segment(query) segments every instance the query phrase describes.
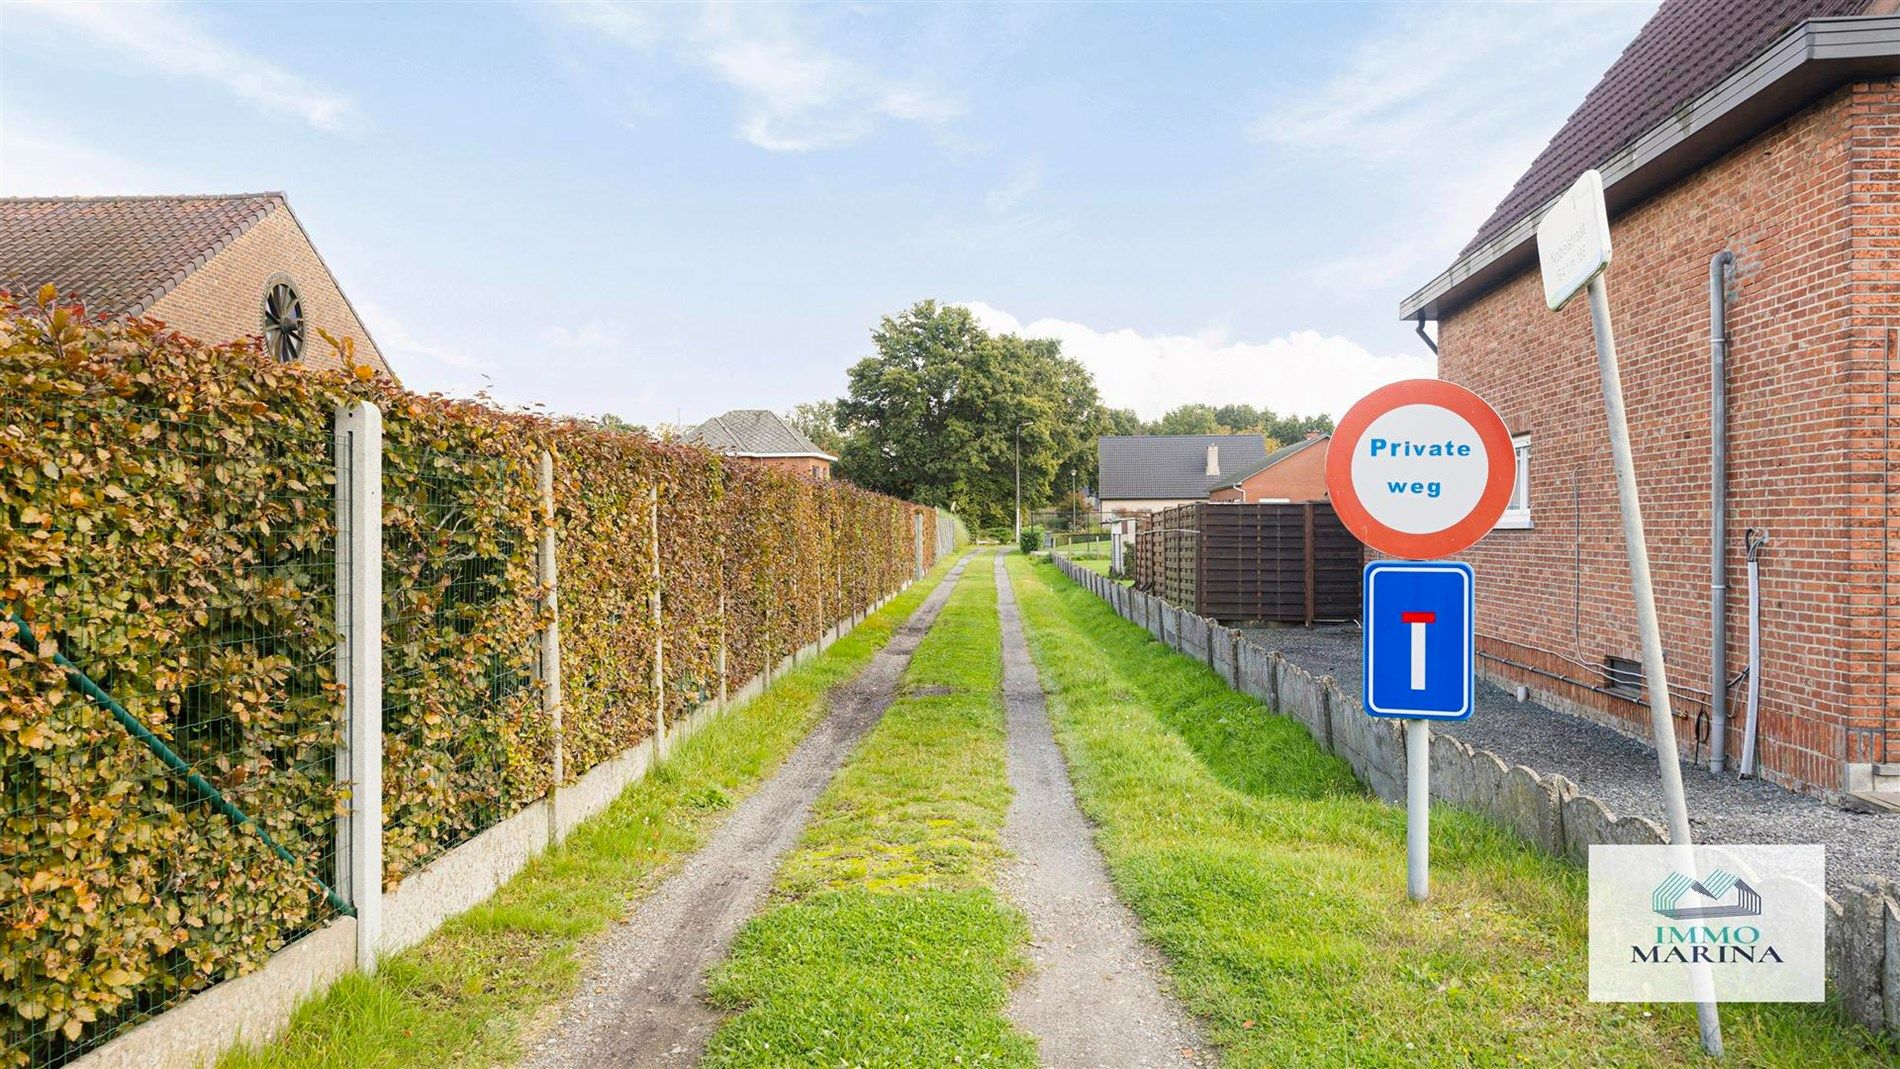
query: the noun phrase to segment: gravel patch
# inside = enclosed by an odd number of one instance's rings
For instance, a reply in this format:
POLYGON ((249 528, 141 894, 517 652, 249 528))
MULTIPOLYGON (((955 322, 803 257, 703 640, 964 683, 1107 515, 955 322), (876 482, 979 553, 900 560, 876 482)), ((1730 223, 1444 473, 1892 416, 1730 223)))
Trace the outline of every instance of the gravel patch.
POLYGON ((536 1069, 695 1065, 723 1015, 704 1002, 704 979, 710 966, 725 957, 732 939, 765 897, 781 860, 807 825, 812 804, 859 741, 890 707, 911 657, 960 578, 968 557, 960 561, 858 676, 830 692, 831 713, 799 745, 777 773, 737 807, 706 843, 596 947, 579 994, 563 1008, 558 1022, 532 1050, 525 1064, 536 1069))
MULTIPOLYGON (((1560 773, 1617 813, 1645 816, 1665 827, 1655 752, 1646 742, 1583 718, 1553 710, 1532 701, 1517 702, 1513 694, 1479 679, 1474 716, 1466 721, 1442 726, 1445 733, 1541 773, 1560 773)), ((1826 846, 1829 891, 1837 895, 1848 883, 1863 875, 1900 876, 1900 813, 1857 814, 1764 781, 1715 775, 1684 761, 1682 769, 1694 838, 1709 843, 1818 844, 1826 846)), ((1246 640, 1280 653, 1290 661, 1317 675, 1331 675, 1352 693, 1361 688, 1361 632, 1353 626, 1242 629, 1246 640)))
POLYGON ((1191 1017, 1167 991, 1160 954, 1142 940, 1135 917, 1116 895, 1089 824, 1076 803, 1065 762, 1052 733, 1039 676, 1029 653, 1002 554, 994 560, 1002 631, 1005 697, 1008 720, 1008 775, 1013 794, 1002 835, 1013 856, 999 880, 1007 896, 1029 917, 1033 974, 1014 990, 1006 1010, 1012 1021, 1039 1040, 1042 1064, 1060 1067, 1137 1066, 1192 1066, 1211 1063, 1191 1017))

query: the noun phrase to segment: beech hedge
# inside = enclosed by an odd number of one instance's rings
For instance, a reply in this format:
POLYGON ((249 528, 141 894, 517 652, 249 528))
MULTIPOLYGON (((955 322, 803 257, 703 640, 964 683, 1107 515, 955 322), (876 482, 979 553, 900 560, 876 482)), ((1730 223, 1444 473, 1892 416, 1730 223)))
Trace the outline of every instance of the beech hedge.
POLYGON ((384 411, 384 788, 386 884, 548 793, 556 743, 536 669, 547 601, 536 571, 540 533, 554 524, 560 592, 564 771, 570 779, 683 715, 898 588, 916 569, 915 518, 922 516, 924 565, 934 556, 936 512, 837 482, 814 482, 633 432, 409 392, 354 361, 349 340, 336 341, 345 370, 330 373, 271 362, 252 343, 204 346, 149 320, 104 322, 46 287, 32 301, 0 300, 0 603, 27 622, 34 640, 0 628, 0 1066, 56 1064, 198 989, 248 971, 334 914, 321 888, 337 880, 333 829, 348 796, 334 772, 340 709, 332 420, 337 403, 366 398, 384 411), (53 656, 66 655, 258 825, 239 828, 71 683, 53 656), (545 515, 536 479, 542 450, 555 454, 555 513, 545 515), (261 839, 259 827, 298 862, 288 864, 261 839))

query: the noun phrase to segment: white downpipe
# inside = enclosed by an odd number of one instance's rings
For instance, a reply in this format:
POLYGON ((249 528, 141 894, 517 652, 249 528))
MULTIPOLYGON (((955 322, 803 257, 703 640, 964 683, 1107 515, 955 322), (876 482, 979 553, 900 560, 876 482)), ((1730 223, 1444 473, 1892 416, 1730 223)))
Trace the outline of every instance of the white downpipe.
POLYGON ((1739 775, 1745 779, 1756 774, 1756 752, 1759 696, 1761 692, 1759 552, 1768 539, 1765 533, 1752 530, 1745 533, 1749 636, 1748 643, 1748 694, 1739 775))

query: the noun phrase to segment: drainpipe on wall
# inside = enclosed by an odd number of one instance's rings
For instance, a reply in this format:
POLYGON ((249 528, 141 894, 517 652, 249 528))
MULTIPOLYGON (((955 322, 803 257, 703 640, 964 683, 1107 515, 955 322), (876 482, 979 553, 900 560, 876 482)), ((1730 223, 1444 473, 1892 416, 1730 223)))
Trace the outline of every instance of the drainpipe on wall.
POLYGON ((1710 772, 1722 774, 1726 763, 1727 701, 1727 675, 1725 543, 1727 527, 1727 407, 1726 271, 1734 262, 1733 252, 1725 249, 1712 256, 1709 269, 1709 295, 1711 344, 1711 522, 1710 551, 1711 585, 1710 742, 1711 749, 1710 772))
POLYGON ((1417 318, 1415 324, 1415 331, 1418 336, 1436 356, 1439 350, 1438 345, 1428 333, 1425 328, 1426 317, 1422 312, 1417 318))

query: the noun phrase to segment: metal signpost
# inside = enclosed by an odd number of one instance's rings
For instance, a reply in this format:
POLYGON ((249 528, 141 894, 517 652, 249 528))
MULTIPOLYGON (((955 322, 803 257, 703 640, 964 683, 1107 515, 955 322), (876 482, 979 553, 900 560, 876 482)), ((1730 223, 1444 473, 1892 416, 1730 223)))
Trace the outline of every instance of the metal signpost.
MULTIPOLYGON (((1652 725, 1672 846, 1680 872, 1695 873, 1694 853, 1674 731, 1666 664, 1661 640, 1623 396, 1603 272, 1611 260, 1611 241, 1600 173, 1589 169, 1552 205, 1538 225, 1536 237, 1547 305, 1553 312, 1562 308, 1581 290, 1587 290, 1620 503, 1648 691, 1652 725)), ((1690 967, 1704 1049, 1711 1054, 1721 1056, 1723 1045, 1711 974, 1707 965, 1690 967)))
POLYGON ((1475 582, 1470 566, 1458 561, 1374 561, 1367 565, 1364 578, 1363 665, 1363 705, 1371 716, 1404 719, 1407 750, 1408 893, 1414 901, 1423 901, 1429 893, 1429 753, 1427 721, 1467 719, 1473 711, 1475 582))
POLYGON ((1467 563, 1436 560, 1467 548, 1495 526, 1511 496, 1517 467, 1510 435, 1493 409, 1468 389, 1438 380, 1409 380, 1378 389, 1353 406, 1337 427, 1327 458, 1327 486, 1336 512, 1349 529, 1370 548, 1405 560, 1375 560, 1365 565, 1362 612, 1364 705, 1369 715, 1403 720, 1406 738, 1408 891, 1415 902, 1429 894, 1429 721, 1467 719, 1473 710, 1475 578, 1467 563))

